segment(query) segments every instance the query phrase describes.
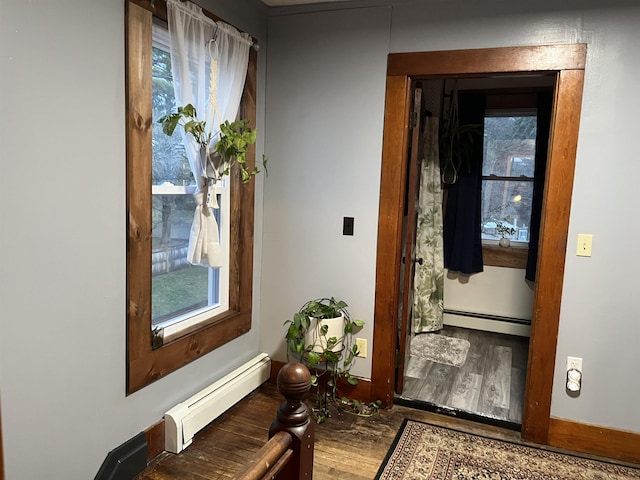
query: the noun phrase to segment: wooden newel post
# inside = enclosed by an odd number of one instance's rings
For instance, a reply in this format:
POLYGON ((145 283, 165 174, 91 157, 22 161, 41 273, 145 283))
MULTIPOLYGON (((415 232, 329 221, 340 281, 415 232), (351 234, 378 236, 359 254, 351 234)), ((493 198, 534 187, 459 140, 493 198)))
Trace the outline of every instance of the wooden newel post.
POLYGON ((278 478, 285 480, 312 480, 313 472, 314 440, 314 423, 310 421, 310 416, 304 399, 311 386, 311 376, 307 367, 299 363, 287 363, 279 372, 277 378, 277 386, 280 393, 284 396, 286 401, 278 409, 276 418, 271 425, 269 433, 269 438, 281 431, 287 432, 293 437, 291 446, 294 454, 278 478))

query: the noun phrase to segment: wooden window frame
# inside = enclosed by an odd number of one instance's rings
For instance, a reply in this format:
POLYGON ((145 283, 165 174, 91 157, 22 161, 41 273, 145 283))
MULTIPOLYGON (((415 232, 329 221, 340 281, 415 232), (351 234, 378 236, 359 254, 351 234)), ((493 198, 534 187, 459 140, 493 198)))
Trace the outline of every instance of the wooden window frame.
MULTIPOLYGON (((537 95, 542 89, 538 87, 531 88, 522 88, 492 89, 482 91, 486 94, 487 101, 486 110, 493 110, 527 108, 538 108, 537 95)), ((482 247, 483 255, 483 265, 510 268, 525 269, 527 264, 528 250, 528 245, 512 245, 508 248, 483 243, 482 247)))
MULTIPOLYGON (((487 102, 486 106, 486 110, 512 109, 516 110, 520 108, 538 108, 537 94, 547 89, 539 87, 533 87, 517 88, 512 88, 469 90, 486 95, 487 102)), ((483 257, 483 265, 508 268, 525 269, 527 264, 528 252, 528 245, 512 245, 508 248, 501 247, 497 245, 483 243, 482 247, 483 257)), ((443 212, 446 208, 446 194, 443 198, 443 212)))
POLYGON ((496 245, 482 245, 483 259, 483 265, 510 268, 525 269, 526 267, 529 248, 528 247, 516 246, 510 246, 507 248, 496 245))
MULTIPOLYGON (((151 306, 151 270, 152 228, 151 220, 152 92, 152 54, 151 29, 154 16, 166 21, 166 3, 162 0, 128 0, 126 4, 126 112, 127 204, 127 367, 126 391, 129 395, 226 343, 248 332, 251 328, 253 263, 254 181, 243 185, 238 174, 231 175, 231 224, 229 270, 229 310, 206 321, 204 326, 158 348, 152 349, 151 306)), ((256 127, 256 110, 257 53, 251 49, 241 108, 243 118, 249 119, 251 129, 256 127)), ((255 163, 255 145, 251 145, 247 155, 247 161, 252 167, 255 163)), ((215 16, 205 12, 212 19, 221 20, 215 16)))

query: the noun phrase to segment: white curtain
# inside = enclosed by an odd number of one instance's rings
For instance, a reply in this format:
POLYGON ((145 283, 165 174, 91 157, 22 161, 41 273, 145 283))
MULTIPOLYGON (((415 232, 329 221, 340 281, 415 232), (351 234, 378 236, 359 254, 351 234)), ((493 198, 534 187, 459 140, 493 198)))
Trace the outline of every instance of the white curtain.
MULTIPOLYGON (((204 15, 201 8, 190 2, 181 2, 177 0, 167 0, 167 7, 173 80, 176 104, 180 106, 191 104, 196 108, 198 119, 207 121, 207 131, 212 134, 211 151, 217 140, 220 122, 236 120, 247 71, 251 37, 222 22, 215 22, 204 15)), ((208 151, 201 151, 199 144, 192 137, 181 131, 190 166, 197 183, 197 189, 194 195, 196 206, 189 242, 188 261, 193 264, 219 268, 224 262, 221 252, 218 226, 211 208, 218 208, 215 192, 215 182, 220 176, 219 172, 207 168, 208 151)))

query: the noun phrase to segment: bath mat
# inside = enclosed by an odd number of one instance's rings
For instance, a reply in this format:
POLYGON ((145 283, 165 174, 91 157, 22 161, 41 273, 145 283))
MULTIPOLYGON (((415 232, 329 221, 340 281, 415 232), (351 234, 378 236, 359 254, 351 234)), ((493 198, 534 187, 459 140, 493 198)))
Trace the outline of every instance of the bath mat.
POLYGON ((410 355, 427 359, 434 362, 449 365, 456 367, 461 367, 465 363, 470 344, 468 340, 431 333, 416 334, 411 341, 410 355))

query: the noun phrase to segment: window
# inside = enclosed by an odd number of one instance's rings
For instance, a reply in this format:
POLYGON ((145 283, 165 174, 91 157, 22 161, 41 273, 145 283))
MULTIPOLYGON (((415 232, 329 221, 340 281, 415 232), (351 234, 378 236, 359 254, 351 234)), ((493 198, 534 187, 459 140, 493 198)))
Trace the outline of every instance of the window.
MULTIPOLYGON (((228 308, 228 265, 218 268, 208 268, 188 263, 187 256, 189 237, 195 206, 192 194, 196 191, 196 182, 191 171, 181 138, 177 132, 172 136, 165 135, 157 119, 176 110, 172 76, 168 28, 163 22, 154 21, 152 27, 152 202, 152 326, 154 337, 154 347, 170 341, 212 315, 225 312, 228 308)), ((220 232, 221 246, 229 248, 229 183, 225 177, 216 187, 219 208, 214 210, 220 232)))
MULTIPOLYGON (((127 270, 127 392, 131 393, 249 331, 251 323, 254 182, 243 185, 236 173, 218 185, 218 199, 222 208, 219 220, 221 239, 227 247, 228 264, 225 268, 211 269, 186 265, 182 253, 193 215, 193 181, 180 142, 157 132, 156 117, 166 113, 166 107, 175 103, 170 84, 170 64, 163 29, 158 20, 166 22, 166 4, 160 0, 151 3, 140 0, 129 0, 127 4, 126 72, 127 90, 127 213, 128 217, 127 270), (194 285, 188 296, 178 289, 187 283, 194 285), (164 336, 152 335, 153 328, 157 332, 163 330, 164 336)), ((255 129, 256 53, 251 51, 240 116, 250 120, 250 126, 255 129)), ((255 150, 252 146, 246 159, 255 162, 255 150)))
POLYGON ((487 111, 484 121, 484 145, 482 175, 482 198, 481 215, 483 244, 496 244, 501 237, 498 228, 500 224, 510 229, 506 236, 516 245, 527 246, 529 237, 535 163, 535 148, 537 119, 535 113, 487 111))

